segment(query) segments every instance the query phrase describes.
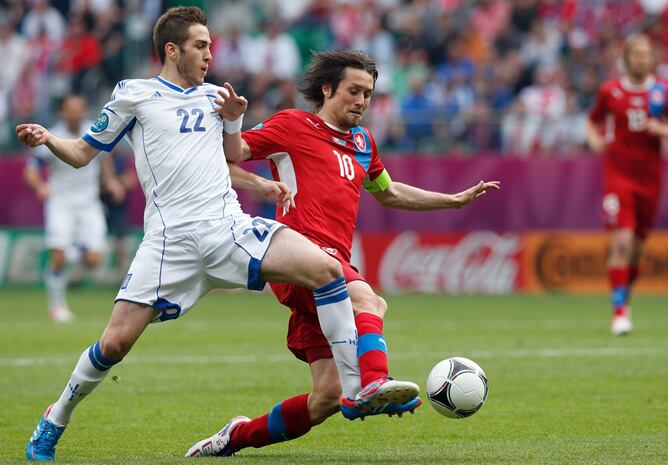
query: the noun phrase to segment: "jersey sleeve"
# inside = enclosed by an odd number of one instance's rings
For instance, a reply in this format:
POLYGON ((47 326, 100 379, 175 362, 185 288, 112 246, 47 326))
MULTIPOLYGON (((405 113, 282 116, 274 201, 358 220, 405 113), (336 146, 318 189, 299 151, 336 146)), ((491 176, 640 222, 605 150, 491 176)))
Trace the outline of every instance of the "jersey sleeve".
POLYGON ((26 168, 35 170, 39 170, 46 165, 46 158, 36 153, 26 159, 26 168))
POLYGON ((135 110, 136 98, 133 98, 130 83, 127 81, 120 81, 116 86, 113 92, 110 100, 102 109, 97 119, 83 136, 84 140, 96 149, 109 152, 136 123, 135 110))
POLYGON ((251 155, 251 159, 257 160, 266 158, 274 153, 283 152, 287 152, 290 145, 290 138, 294 136, 291 121, 290 113, 285 112, 279 112, 264 122, 249 130, 243 132, 242 137, 250 147, 251 155))
POLYGON ((38 163, 40 167, 45 165, 49 163, 50 159, 53 155, 46 145, 41 145, 36 147, 32 154, 31 159, 33 160, 32 163, 38 163))
POLYGON ((590 110, 589 115, 590 120, 596 123, 600 123, 603 122, 605 117, 608 112, 608 107, 607 103, 609 92, 609 86, 604 84, 599 90, 596 99, 595 103, 592 109, 590 110))

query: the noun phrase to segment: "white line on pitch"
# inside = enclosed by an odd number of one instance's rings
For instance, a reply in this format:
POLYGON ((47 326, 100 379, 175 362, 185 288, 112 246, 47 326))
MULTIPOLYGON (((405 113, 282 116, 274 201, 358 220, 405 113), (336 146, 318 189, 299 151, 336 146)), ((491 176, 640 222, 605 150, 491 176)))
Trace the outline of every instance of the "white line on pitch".
MULTIPOLYGON (((480 351, 464 352, 458 355, 465 356, 475 359, 526 358, 602 357, 630 356, 647 355, 668 355, 668 349, 653 347, 628 347, 624 348, 594 348, 502 350, 498 351, 480 351)), ((186 355, 160 356, 142 355, 129 355, 122 364, 242 364, 288 362, 295 360, 290 354, 265 356, 261 355, 242 355, 190 356, 186 355)), ((7 367, 29 367, 33 366, 75 364, 77 357, 0 357, 0 366, 7 367)), ((412 360, 423 359, 427 357, 436 358, 445 356, 443 352, 390 352, 391 359, 412 360)))

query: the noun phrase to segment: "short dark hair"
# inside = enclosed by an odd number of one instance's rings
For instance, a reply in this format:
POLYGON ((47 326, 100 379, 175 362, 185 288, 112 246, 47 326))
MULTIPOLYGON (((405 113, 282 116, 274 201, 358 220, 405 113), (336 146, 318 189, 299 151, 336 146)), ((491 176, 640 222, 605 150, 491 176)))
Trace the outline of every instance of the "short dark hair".
POLYGON ((83 101, 83 103, 87 105, 88 104, 86 100, 83 96, 83 95, 75 93, 71 93, 64 96, 63 96, 56 101, 58 111, 62 111, 69 100, 79 100, 83 101))
POLYGON ((198 24, 207 25, 207 18, 203 11, 197 7, 175 7, 169 9, 159 17, 154 27, 153 34, 153 44, 163 66, 166 58, 165 51, 165 46, 169 41, 175 44, 181 49, 189 37, 188 29, 191 25, 198 24))
POLYGON ((315 111, 319 111, 324 103, 324 97, 321 86, 329 84, 334 95, 344 75, 345 69, 349 67, 366 71, 373 77, 374 88, 378 73, 375 62, 363 52, 358 50, 344 50, 342 51, 325 51, 314 53, 310 64, 304 74, 303 81, 297 88, 304 96, 307 101, 311 102, 315 111))

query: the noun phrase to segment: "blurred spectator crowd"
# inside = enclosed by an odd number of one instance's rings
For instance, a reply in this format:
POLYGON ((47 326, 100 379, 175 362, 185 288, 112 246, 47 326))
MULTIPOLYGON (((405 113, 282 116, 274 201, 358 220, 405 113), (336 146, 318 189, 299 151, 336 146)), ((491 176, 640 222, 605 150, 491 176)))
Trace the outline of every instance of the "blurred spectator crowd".
POLYGON ((620 44, 628 33, 644 31, 655 41, 659 77, 668 78, 668 58, 665 53, 668 38, 668 0, 215 0, 183 1, 143 0, 0 0, 0 148, 13 145, 13 126, 18 121, 53 122, 56 101, 69 92, 84 94, 95 108, 106 101, 114 84, 122 78, 156 76, 160 68, 151 45, 152 25, 163 9, 181 4, 196 5, 206 9, 212 34, 214 60, 206 81, 217 83, 230 82, 251 102, 245 123, 248 128, 282 108, 309 108, 294 89, 313 50, 361 48, 376 60, 380 74, 366 122, 383 150, 445 154, 500 153, 534 157, 549 153, 570 154, 584 151, 584 121, 601 82, 621 73, 620 44))

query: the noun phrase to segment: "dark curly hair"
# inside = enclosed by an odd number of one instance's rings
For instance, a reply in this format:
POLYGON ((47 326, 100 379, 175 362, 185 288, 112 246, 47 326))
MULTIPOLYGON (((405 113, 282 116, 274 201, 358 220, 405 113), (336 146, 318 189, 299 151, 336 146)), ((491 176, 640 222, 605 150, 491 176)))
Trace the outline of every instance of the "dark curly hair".
POLYGON ((363 52, 358 50, 344 50, 342 51, 326 51, 314 53, 310 64, 304 74, 303 81, 297 88, 304 96, 307 101, 311 102, 316 113, 321 109, 324 102, 324 96, 321 86, 329 84, 334 95, 344 75, 345 69, 349 67, 366 71, 373 77, 374 87, 378 76, 375 62, 363 52))

